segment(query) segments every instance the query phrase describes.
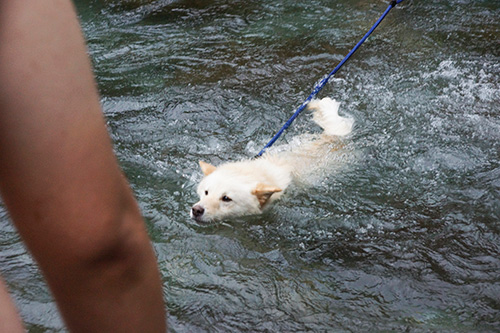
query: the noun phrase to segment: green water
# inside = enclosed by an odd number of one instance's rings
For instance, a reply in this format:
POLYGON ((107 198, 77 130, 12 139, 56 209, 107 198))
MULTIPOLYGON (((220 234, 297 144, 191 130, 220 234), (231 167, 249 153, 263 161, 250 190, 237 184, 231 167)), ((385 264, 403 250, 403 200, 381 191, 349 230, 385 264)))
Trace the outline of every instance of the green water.
MULTIPOLYGON (((189 207, 198 200, 194 189, 201 178, 197 160, 214 163, 254 156, 302 102, 318 80, 334 68, 388 6, 385 1, 160 1, 130 7, 84 0, 77 3, 116 152, 143 211, 161 269, 171 332, 365 332, 380 331, 499 332, 500 324, 500 1, 406 1, 391 12, 372 36, 319 95, 341 101, 341 113, 355 118, 355 127, 346 144, 340 167, 325 173, 323 179, 306 193, 295 189, 264 216, 233 220, 203 228, 189 219, 189 207)), ((64 330, 54 303, 36 267, 11 226, 4 208, 0 205, 0 271, 7 280, 29 330, 35 332, 64 330)), ((278 143, 284 143, 304 132, 318 130, 304 113, 278 143)))

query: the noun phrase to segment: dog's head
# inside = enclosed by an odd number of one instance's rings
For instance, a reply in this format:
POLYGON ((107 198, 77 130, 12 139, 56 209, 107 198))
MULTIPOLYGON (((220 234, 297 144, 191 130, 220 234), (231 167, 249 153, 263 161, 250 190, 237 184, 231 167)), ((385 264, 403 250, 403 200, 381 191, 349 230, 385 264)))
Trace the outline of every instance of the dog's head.
POLYGON ((201 200, 193 206, 190 213, 192 218, 201 223, 206 223, 217 220, 240 216, 260 214, 265 206, 268 204, 272 195, 277 192, 281 192, 281 189, 258 182, 254 179, 248 173, 242 172, 237 167, 229 165, 224 165, 218 168, 210 164, 200 161, 200 166, 205 177, 199 184, 197 192, 201 200))

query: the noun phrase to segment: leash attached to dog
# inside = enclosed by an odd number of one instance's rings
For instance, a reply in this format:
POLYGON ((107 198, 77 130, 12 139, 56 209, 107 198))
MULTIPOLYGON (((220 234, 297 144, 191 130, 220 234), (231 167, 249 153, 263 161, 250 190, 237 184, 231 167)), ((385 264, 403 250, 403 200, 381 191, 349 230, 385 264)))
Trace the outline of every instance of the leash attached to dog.
POLYGON ((282 134, 291 124, 300 113, 304 110, 307 105, 319 92, 326 84, 329 80, 344 64, 364 42, 378 26, 393 7, 405 0, 392 0, 388 7, 385 11, 371 28, 364 36, 355 46, 334 69, 315 86, 313 91, 299 107, 292 116, 283 126, 277 133, 265 146, 255 157, 261 157, 266 150, 266 149, 272 146, 282 134))

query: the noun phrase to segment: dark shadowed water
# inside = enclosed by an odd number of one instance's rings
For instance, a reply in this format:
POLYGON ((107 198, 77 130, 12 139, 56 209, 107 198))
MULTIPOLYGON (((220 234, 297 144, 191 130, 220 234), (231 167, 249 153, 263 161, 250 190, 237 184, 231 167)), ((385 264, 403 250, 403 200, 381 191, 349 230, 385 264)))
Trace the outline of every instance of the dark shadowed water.
MULTIPOLYGON (((264 216, 233 220, 207 227, 198 226, 189 219, 188 209, 197 199, 195 188, 201 176, 197 163, 199 159, 214 163, 254 156, 310 93, 312 86, 341 60, 387 7, 387 1, 350 0, 332 1, 318 0, 294 1, 161 0, 130 6, 84 1, 77 2, 101 94, 103 107, 119 159, 141 205, 158 258, 170 314, 169 323, 171 332, 366 332, 370 331, 449 332, 500 332, 500 2, 496 0, 403 1, 318 96, 335 98, 342 103, 340 112, 355 118, 355 127, 347 142, 339 165, 306 193, 294 189, 264 216)), ((36 267, 10 224, 4 208, 0 208, 0 268, 12 291, 28 328, 33 332, 64 331, 54 303, 36 267)), ((294 135, 317 130, 305 112, 278 143, 290 142, 294 135)))

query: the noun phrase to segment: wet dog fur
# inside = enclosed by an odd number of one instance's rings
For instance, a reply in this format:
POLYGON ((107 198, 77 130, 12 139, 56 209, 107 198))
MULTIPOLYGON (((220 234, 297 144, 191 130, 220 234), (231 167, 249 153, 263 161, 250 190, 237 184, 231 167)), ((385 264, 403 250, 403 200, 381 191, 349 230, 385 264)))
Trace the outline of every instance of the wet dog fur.
POLYGON ((225 163, 217 167, 203 161, 199 162, 204 177, 198 186, 197 191, 200 199, 191 209, 190 216, 199 223, 206 223, 241 216, 260 214, 282 196, 284 192, 293 181, 307 176, 318 166, 325 155, 338 148, 332 145, 338 141, 338 137, 346 135, 351 132, 353 121, 338 115, 339 103, 329 98, 319 100, 313 100, 308 105, 308 109, 313 110, 313 120, 323 129, 323 133, 307 139, 299 146, 284 150, 266 152, 262 157, 249 160, 225 163))

